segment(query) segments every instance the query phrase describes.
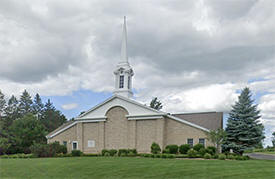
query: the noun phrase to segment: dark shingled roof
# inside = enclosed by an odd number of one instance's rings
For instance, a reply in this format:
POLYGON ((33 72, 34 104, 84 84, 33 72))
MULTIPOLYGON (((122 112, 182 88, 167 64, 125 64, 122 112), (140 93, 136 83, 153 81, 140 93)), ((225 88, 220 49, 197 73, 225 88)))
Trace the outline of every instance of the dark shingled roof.
POLYGON ((66 122, 56 129, 48 134, 46 135, 49 136, 50 136, 61 129, 64 128, 69 125, 73 123, 74 122, 76 122, 71 120, 66 122))
POLYGON ((221 128, 223 128, 223 113, 221 112, 203 112, 199 113, 183 113, 173 114, 171 115, 182 119, 187 121, 198 125, 208 129, 211 130, 215 130, 221 128))

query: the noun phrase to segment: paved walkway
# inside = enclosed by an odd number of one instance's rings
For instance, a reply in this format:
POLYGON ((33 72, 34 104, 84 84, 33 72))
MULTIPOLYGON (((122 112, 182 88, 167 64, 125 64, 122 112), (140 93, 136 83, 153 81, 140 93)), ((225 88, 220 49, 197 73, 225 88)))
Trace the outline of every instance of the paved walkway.
POLYGON ((257 159, 271 160, 275 160, 275 155, 271 154, 256 153, 248 153, 244 155, 247 155, 252 158, 257 159))

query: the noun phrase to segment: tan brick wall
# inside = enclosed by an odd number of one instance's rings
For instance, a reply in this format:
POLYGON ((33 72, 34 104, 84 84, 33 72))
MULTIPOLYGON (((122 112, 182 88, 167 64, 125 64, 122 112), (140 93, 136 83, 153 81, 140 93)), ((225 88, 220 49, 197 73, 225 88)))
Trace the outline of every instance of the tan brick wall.
POLYGON ((63 144, 63 141, 67 141, 67 148, 68 152, 71 152, 72 148, 72 141, 77 141, 77 129, 76 125, 75 125, 70 128, 64 131, 50 139, 48 139, 48 143, 51 143, 57 141, 61 144, 63 144))
POLYGON ((206 136, 205 132, 201 130, 182 123, 171 119, 166 119, 165 126, 165 134, 164 141, 165 145, 174 144, 180 145, 185 144, 187 144, 187 139, 189 138, 193 138, 193 143, 194 145, 198 143, 199 143, 199 138, 205 138, 206 146, 208 146, 212 144, 206 140, 206 136))
POLYGON ((104 133, 105 139, 105 148, 108 149, 115 149, 128 148, 128 121, 126 117, 126 116, 128 113, 124 108, 120 107, 113 107, 107 112, 106 117, 107 115, 107 120, 105 123, 105 129, 104 133))
MULTIPOLYGON (((205 132, 201 130, 171 119, 166 118, 146 120, 128 120, 125 116, 129 114, 124 108, 116 106, 110 109, 106 114, 107 118, 106 122, 84 123, 78 123, 74 126, 64 131, 51 139, 47 140, 50 142, 59 141, 61 145, 64 141, 68 141, 68 151, 71 152, 72 146, 72 141, 78 141, 78 148, 86 153, 99 153, 103 148, 109 149, 136 148, 139 153, 149 153, 152 142, 157 142, 163 150, 166 145, 173 144, 178 144, 176 145, 186 144, 188 138, 193 138, 194 145, 198 143, 200 138, 206 138, 205 132), (88 140, 95 140, 95 147, 88 147, 88 140)), ((206 139, 206 146, 211 145, 206 139)))

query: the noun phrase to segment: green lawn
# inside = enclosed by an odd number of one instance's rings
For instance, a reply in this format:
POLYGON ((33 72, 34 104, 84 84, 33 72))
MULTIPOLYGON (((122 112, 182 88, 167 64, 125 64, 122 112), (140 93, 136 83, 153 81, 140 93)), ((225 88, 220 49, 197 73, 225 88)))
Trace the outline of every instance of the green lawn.
POLYGON ((26 159, 0 159, 0 178, 33 178, 37 179, 44 178, 97 178, 95 179, 104 178, 174 178, 200 178, 198 179, 207 178, 215 179, 220 178, 226 178, 230 179, 239 178, 241 179, 246 178, 252 179, 256 178, 263 179, 268 179, 275 178, 275 162, 273 161, 258 160, 240 161, 203 160, 190 160, 168 159, 138 158, 116 157, 74 157, 69 158, 48 158, 26 159))

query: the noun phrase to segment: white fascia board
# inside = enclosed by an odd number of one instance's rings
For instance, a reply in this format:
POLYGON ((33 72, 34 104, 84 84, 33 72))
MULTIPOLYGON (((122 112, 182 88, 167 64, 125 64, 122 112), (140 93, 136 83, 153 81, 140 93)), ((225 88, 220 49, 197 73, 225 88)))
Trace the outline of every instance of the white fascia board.
POLYGON ((188 125, 202 130, 208 132, 209 132, 211 131, 207 129, 198 125, 187 121, 174 116, 168 115, 167 116, 168 118, 181 122, 188 125))
POLYGON ((76 121, 69 125, 57 131, 53 134, 49 136, 46 136, 47 139, 51 138, 57 135, 73 126, 77 124, 78 123, 88 123, 99 122, 103 122, 107 120, 105 119, 101 119, 103 120, 88 120, 76 121))
POLYGON ((141 116, 137 117, 139 116, 133 117, 127 117, 129 121, 130 120, 145 120, 149 119, 147 120, 152 119, 160 119, 164 117, 160 115, 157 116, 146 116, 148 117, 144 116, 141 116))
POLYGON ((77 121, 86 120, 103 120, 108 118, 105 116, 100 116, 98 117, 85 117, 87 118, 83 117, 82 118, 80 117, 81 118, 76 118, 77 121))

